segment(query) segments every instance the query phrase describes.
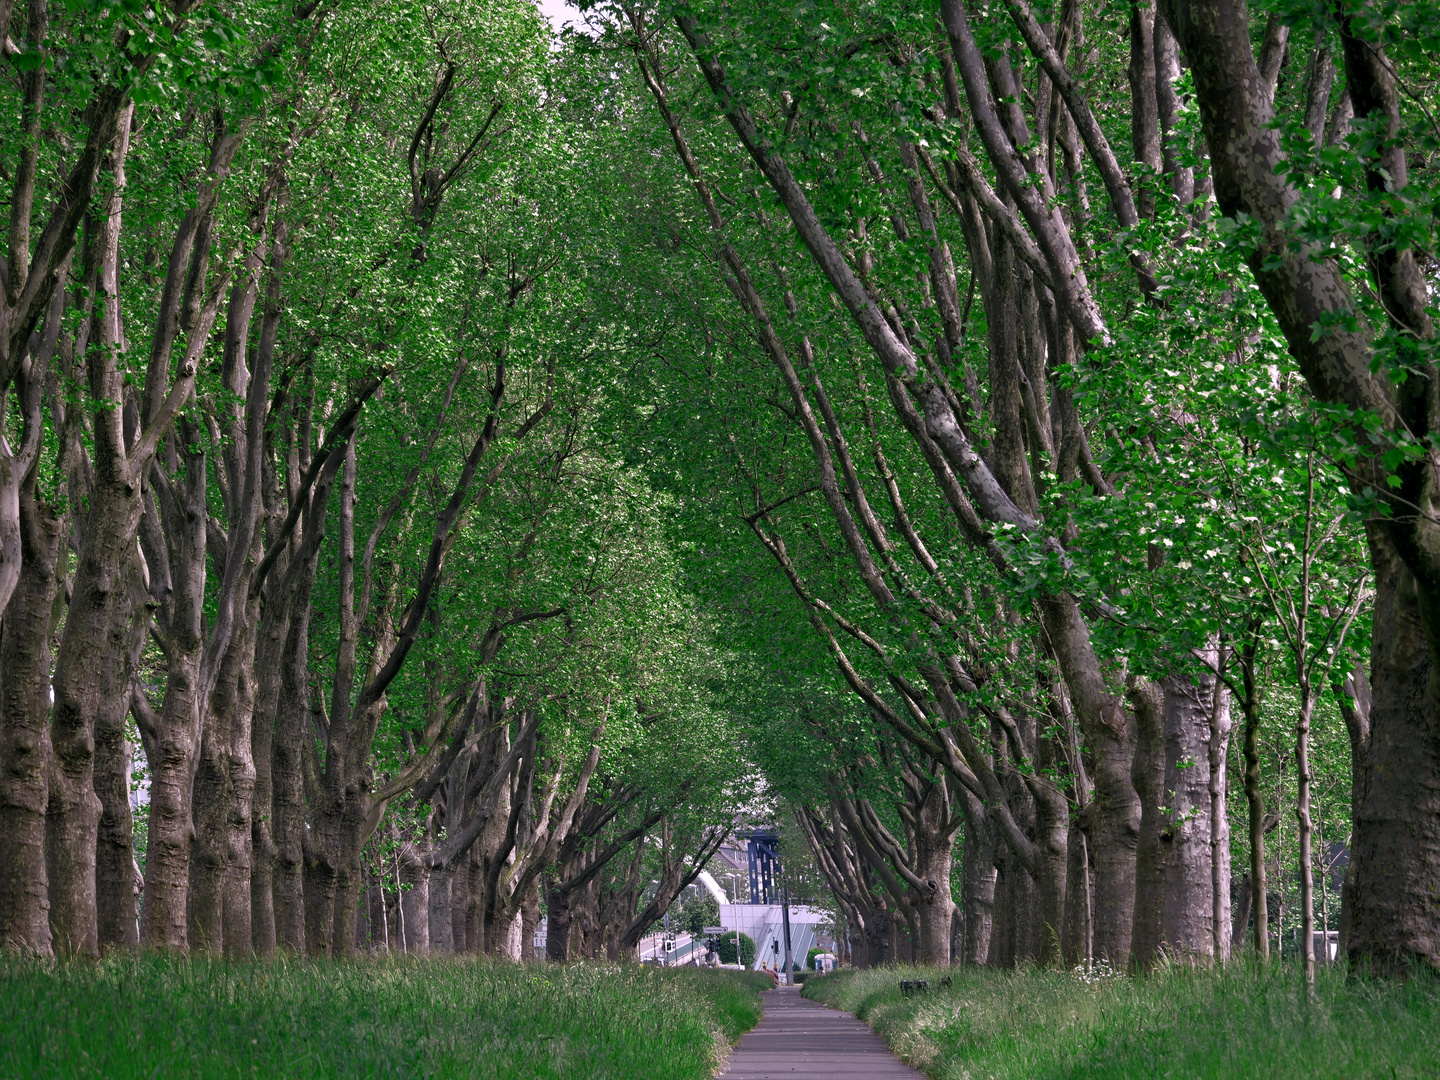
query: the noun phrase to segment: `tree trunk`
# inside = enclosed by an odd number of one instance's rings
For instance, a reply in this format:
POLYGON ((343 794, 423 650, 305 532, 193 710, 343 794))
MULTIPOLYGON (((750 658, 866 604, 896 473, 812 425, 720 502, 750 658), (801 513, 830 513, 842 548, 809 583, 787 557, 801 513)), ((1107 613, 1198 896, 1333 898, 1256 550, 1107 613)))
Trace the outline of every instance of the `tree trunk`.
MULTIPOLYGON (((1302 668, 1300 684, 1300 705, 1296 726, 1297 797, 1296 810, 1298 829, 1298 865, 1301 909, 1300 950, 1305 984, 1313 990, 1315 975, 1314 931, 1314 870, 1312 847, 1311 784, 1309 748, 1314 695, 1302 668)), ((1300 657, 1303 666, 1303 652, 1300 657)))
POLYGON ((1134 757, 1133 783, 1141 804, 1141 822, 1138 844, 1134 904, 1134 926, 1129 963, 1136 970, 1146 970, 1156 962, 1163 947, 1165 882, 1164 847, 1162 840, 1164 819, 1165 743, 1163 725, 1164 702, 1160 688, 1154 684, 1136 680, 1131 689, 1137 733, 1134 757))
POLYGON ((1061 936, 1061 956, 1064 967, 1072 969, 1091 960, 1091 928, 1092 922, 1091 903, 1092 889, 1088 864, 1088 847, 1084 831, 1077 819, 1071 826, 1068 847, 1067 888, 1064 919, 1061 936))
POLYGON ((404 844, 400 854, 400 871, 402 883, 405 887, 401 895, 405 931, 404 940, 405 952, 414 955, 427 955, 430 950, 430 872, 425 854, 413 844, 404 844))
MULTIPOLYGON (((254 671, 258 684, 251 730, 251 759, 256 774, 251 809, 250 854, 251 941, 254 952, 261 957, 272 955, 277 947, 274 888, 276 852, 274 836, 273 761, 276 726, 282 679, 280 668, 288 623, 288 605, 271 595, 262 609, 254 671)), ((274 574, 282 572, 278 565, 274 574)))
POLYGON ((314 568, 301 568, 305 579, 298 585, 291 604, 290 623, 280 662, 280 692, 276 717, 272 764, 273 833, 275 847, 273 901, 277 941, 284 948, 303 954, 306 950, 306 935, 304 871, 304 791, 303 758, 309 720, 308 647, 309 595, 314 568))
POLYGON ((247 602, 243 625, 236 627, 226 664, 220 672, 221 684, 229 687, 227 734, 227 763, 230 799, 225 823, 226 871, 223 887, 223 934, 226 956, 243 957, 251 955, 254 940, 251 881, 252 867, 253 806, 256 775, 252 731, 257 688, 254 666, 259 612, 258 598, 247 602))
POLYGON ((1250 860, 1247 877, 1250 893, 1248 905, 1253 914, 1254 926, 1253 943, 1261 962, 1269 960, 1268 895, 1267 871, 1265 856, 1265 817, 1259 757, 1260 709, 1260 690, 1255 665, 1258 642, 1255 635, 1251 634, 1239 656, 1245 692, 1244 709, 1243 751, 1245 760, 1244 787, 1247 801, 1250 860))
POLYGON ((122 618, 117 621, 114 651, 100 659, 102 690, 96 714, 95 790, 102 807, 97 843, 96 867, 98 943, 103 950, 107 945, 131 950, 138 945, 137 905, 134 886, 135 868, 134 833, 130 786, 133 748, 125 736, 125 720, 130 710, 132 683, 151 618, 138 559, 131 558, 126 578, 130 599, 122 618))
POLYGON ((484 955, 487 951, 485 915, 484 865, 477 847, 472 847, 468 860, 465 914, 465 936, 467 952, 473 955, 484 955))
POLYGON ((1213 932, 1213 955, 1217 961, 1224 962, 1230 958, 1233 942, 1230 911, 1231 881, 1230 832, 1228 818, 1228 748, 1232 726, 1229 691, 1223 682, 1217 679, 1210 715, 1209 750, 1209 802, 1212 928, 1213 932))
MULTIPOLYGON (((164 706, 161 710, 156 738, 156 758, 151 762, 149 824, 140 940, 148 949, 184 953, 188 943, 187 901, 192 837, 192 778, 200 740, 199 670, 203 643, 198 636, 185 641, 171 641, 164 706)), ((194 943, 195 947, 218 955, 222 942, 204 937, 194 943)))
POLYGON ((455 954, 454 928, 452 908, 452 882, 455 874, 449 867, 438 867, 430 871, 428 919, 431 951, 441 954, 455 954))
POLYGON ((367 874, 364 896, 367 910, 368 939, 364 943, 367 951, 372 955, 388 952, 390 942, 386 917, 383 882, 373 874, 367 874))
POLYGON ((53 941, 57 952, 66 955, 99 956, 95 884, 95 864, 101 804, 94 791, 94 756, 95 718, 100 706, 101 673, 94 660, 111 652, 110 632, 128 595, 123 576, 133 550, 140 513, 139 484, 95 478, 66 622, 56 662, 50 739, 53 752, 45 844, 53 941))
MULTIPOLYGON (((167 671, 165 695, 154 735, 155 752, 151 761, 149 827, 140 940, 149 949, 184 953, 188 944, 190 860, 195 833, 193 813, 194 780, 201 741, 201 717, 207 703, 202 701, 201 672, 204 650, 204 613, 207 525, 206 495, 207 479, 206 456, 192 424, 182 418, 169 435, 185 462, 183 485, 176 482, 163 512, 170 555, 171 594, 163 598, 160 612, 167 671)), ((196 920, 204 935, 194 946, 218 956, 223 944, 213 936, 220 929, 218 889, 198 900, 214 906, 214 920, 196 920)))
POLYGON ((546 939, 546 958, 551 961, 561 963, 569 961, 569 942, 572 924, 571 898, 570 891, 552 887, 547 890, 546 899, 547 934, 546 939))
POLYGON ((1068 799, 1052 778, 1059 766, 1053 739, 1043 735, 1039 740, 1038 764, 1041 775, 1032 780, 1030 786, 1034 797, 1036 818, 1035 845, 1035 883, 1037 890, 1038 964, 1049 968, 1062 960, 1061 942, 1068 891, 1070 813, 1068 799))
POLYGON ((951 924, 955 908, 950 889, 953 843, 953 834, 943 837, 930 837, 928 843, 917 843, 916 871, 930 888, 916 898, 918 937, 916 952, 918 963, 933 966, 949 966, 951 962, 950 949, 951 924))
MULTIPOLYGON (((229 855, 226 833, 230 796, 226 749, 227 735, 223 729, 229 718, 223 714, 232 708, 231 687, 217 685, 215 699, 206 709, 201 734, 201 744, 193 784, 193 818, 194 826, 189 869, 188 938, 199 949, 217 957, 227 950, 224 933, 224 885, 229 855)), ((222 684, 229 672, 221 670, 222 684)))
POLYGON ((1085 625, 1072 596, 1062 594, 1041 600, 1042 619, 1056 653, 1080 724, 1093 754, 1092 800, 1088 810, 1087 838, 1094 870, 1094 956, 1121 967, 1129 963, 1139 890, 1137 863, 1143 813, 1132 772, 1138 751, 1137 723, 1126 712, 1121 701, 1106 688, 1085 625))
POLYGON ((468 855, 461 858, 456 866, 450 872, 450 883, 451 936, 453 952, 458 955, 473 951, 467 938, 467 916, 469 901, 469 859, 468 855))
POLYGON ((1214 871, 1210 826, 1210 738, 1216 679, 1212 675, 1195 678, 1178 674, 1164 679, 1164 818, 1160 832, 1164 878, 1161 935, 1164 947, 1171 958, 1185 962, 1206 961, 1214 957, 1214 871))
POLYGON ((62 521, 34 501, 20 507, 23 554, 19 577, 0 625, 0 948, 41 956, 53 955, 46 866, 46 814, 49 800, 51 625, 60 580, 56 572, 64 533, 62 521))
MULTIPOLYGON (((328 956, 331 951, 340 873, 338 853, 342 848, 345 826, 342 809, 332 805, 315 808, 312 803, 311 821, 303 853, 302 883, 306 954, 315 957, 328 956)), ((403 930, 399 946, 405 946, 403 930)), ((393 873, 398 873, 398 867, 387 868, 393 873)))
POLYGON ((1236 901, 1232 906, 1232 919, 1231 936, 1232 942, 1242 942, 1252 914, 1253 892, 1248 871, 1240 879, 1236 887, 1237 891, 1236 901))
MULTIPOLYGON (((337 879, 335 905, 330 955, 345 957, 355 954, 357 947, 355 913, 360 903, 361 891, 363 887, 363 873, 359 853, 364 843, 357 839, 352 842, 353 853, 341 864, 337 879)), ((428 928, 428 898, 425 910, 428 928)), ((358 837, 359 829, 353 835, 358 837)))
POLYGON ((538 881, 529 889, 521 907, 521 932, 519 948, 519 958, 522 963, 531 963, 536 960, 535 947, 535 936, 540 917, 540 904, 538 881))
MULTIPOLYGON (((1154 52, 1155 14, 1155 0, 1134 0, 1129 5, 1130 56, 1128 74, 1131 94, 1132 144, 1135 161, 1144 166, 1152 177, 1158 177, 1162 169, 1162 154, 1158 116, 1156 57, 1154 52)), ((1142 218, 1154 218, 1155 198, 1143 182, 1136 185, 1137 211, 1142 218)))
POLYGON ((1440 781, 1440 741, 1434 737, 1436 718, 1440 713, 1440 682, 1431 645, 1423 619, 1436 603, 1422 592, 1379 528, 1369 529, 1371 556, 1376 575, 1368 737, 1356 764, 1353 794, 1354 826, 1346 895, 1342 895, 1348 956, 1358 968, 1401 973, 1411 958, 1440 968, 1440 781))
POLYGON ((967 964, 982 965, 989 962, 998 876, 994 841, 987 823, 975 824, 977 800, 967 816, 964 835, 963 866, 964 888, 964 956, 967 964))
POLYGON ((1016 907, 1015 884, 1016 869, 1013 856, 1006 848, 1000 848, 997 853, 997 873, 995 890, 997 915, 994 921, 986 962, 988 966, 1004 969, 1014 967, 1016 952, 1016 907))

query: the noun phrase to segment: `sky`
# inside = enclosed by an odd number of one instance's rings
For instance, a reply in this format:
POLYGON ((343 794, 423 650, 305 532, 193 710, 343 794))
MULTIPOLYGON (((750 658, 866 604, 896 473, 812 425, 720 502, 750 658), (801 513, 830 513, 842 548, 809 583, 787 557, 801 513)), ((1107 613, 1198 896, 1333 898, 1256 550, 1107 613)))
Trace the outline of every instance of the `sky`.
POLYGON ((547 17, 556 31, 560 29, 566 20, 579 21, 579 13, 575 8, 568 5, 562 0, 538 0, 538 6, 547 17))

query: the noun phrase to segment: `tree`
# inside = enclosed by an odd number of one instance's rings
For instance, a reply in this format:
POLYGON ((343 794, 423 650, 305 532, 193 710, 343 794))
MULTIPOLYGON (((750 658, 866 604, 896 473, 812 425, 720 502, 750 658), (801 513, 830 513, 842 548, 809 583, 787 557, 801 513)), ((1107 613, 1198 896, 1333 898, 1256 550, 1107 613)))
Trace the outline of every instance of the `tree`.
POLYGON ((739 957, 737 961, 736 934, 721 935, 716 942, 716 951, 722 964, 742 964, 748 967, 753 963, 756 955, 756 947, 754 941, 747 935, 742 932, 738 934, 739 946, 739 957))

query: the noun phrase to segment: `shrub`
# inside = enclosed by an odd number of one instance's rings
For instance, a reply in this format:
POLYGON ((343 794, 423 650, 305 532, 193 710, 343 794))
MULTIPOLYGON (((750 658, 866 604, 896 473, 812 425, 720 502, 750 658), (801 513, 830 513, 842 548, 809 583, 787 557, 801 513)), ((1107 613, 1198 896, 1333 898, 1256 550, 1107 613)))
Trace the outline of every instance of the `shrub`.
POLYGON ((747 965, 753 963, 756 955, 756 944, 747 934, 739 933, 740 951, 740 959, 736 959, 736 935, 733 931, 720 936, 717 940, 717 952, 722 963, 734 964, 738 962, 747 965))

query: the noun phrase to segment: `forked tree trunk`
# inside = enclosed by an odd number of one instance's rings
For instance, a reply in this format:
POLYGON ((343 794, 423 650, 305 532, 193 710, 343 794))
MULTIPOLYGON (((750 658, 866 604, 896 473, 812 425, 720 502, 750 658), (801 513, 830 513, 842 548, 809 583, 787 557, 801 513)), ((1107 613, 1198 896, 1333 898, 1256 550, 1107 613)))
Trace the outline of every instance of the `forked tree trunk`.
POLYGON ((1087 837, 1094 874, 1094 956, 1120 968, 1129 963, 1140 892, 1138 861, 1143 816, 1142 803, 1132 773, 1139 750, 1138 721, 1108 689, 1101 676, 1088 633, 1072 597, 1063 595, 1041 601, 1042 618, 1066 676, 1067 689, 1093 756, 1091 805, 1087 809, 1087 837))

